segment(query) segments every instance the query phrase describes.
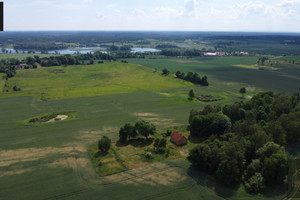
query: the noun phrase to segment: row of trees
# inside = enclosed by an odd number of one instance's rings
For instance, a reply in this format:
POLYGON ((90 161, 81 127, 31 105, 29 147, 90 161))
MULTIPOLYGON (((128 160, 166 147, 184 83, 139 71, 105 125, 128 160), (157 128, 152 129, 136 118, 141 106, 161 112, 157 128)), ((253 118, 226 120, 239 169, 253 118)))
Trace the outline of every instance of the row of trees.
POLYGON ((163 49, 160 53, 161 55, 170 56, 189 56, 187 57, 196 56, 203 56, 203 51, 199 49, 190 49, 174 48, 169 48, 167 49, 163 49))
POLYGON ((131 123, 127 123, 122 127, 120 128, 119 133, 119 141, 123 143, 126 143, 127 141, 137 137, 138 136, 142 136, 146 137, 146 140, 149 136, 150 135, 154 135, 155 131, 156 133, 156 129, 155 125, 149 122, 142 120, 139 121, 134 124, 136 125, 129 124, 131 123))
POLYGON ((189 119, 191 136, 205 139, 206 140, 191 151, 189 158, 193 164, 205 171, 215 175, 218 180, 228 185, 243 183, 248 192, 258 193, 262 191, 267 187, 282 183, 286 176, 287 172, 287 159, 283 145, 290 145, 300 140, 300 95, 296 94, 289 96, 281 93, 277 94, 270 92, 264 92, 256 95, 249 101, 243 101, 228 105, 211 107, 207 106, 201 111, 191 110, 189 119))
POLYGON ((193 73, 194 72, 189 72, 186 74, 178 70, 175 75, 176 75, 177 78, 185 80, 191 82, 195 84, 199 84, 204 86, 208 86, 209 84, 207 78, 207 76, 203 76, 201 79, 200 75, 197 72, 193 73))

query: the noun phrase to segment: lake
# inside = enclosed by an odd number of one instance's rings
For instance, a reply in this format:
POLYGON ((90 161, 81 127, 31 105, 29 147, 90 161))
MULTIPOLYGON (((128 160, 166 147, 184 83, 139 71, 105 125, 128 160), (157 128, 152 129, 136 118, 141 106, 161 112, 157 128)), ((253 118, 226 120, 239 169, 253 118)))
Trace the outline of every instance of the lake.
MULTIPOLYGON (((73 48, 58 50, 49 50, 48 53, 51 54, 63 54, 61 55, 70 54, 75 54, 77 53, 82 54, 93 53, 96 51, 100 51, 104 53, 107 53, 105 48, 101 47, 76 47, 78 48, 73 48)), ((138 53, 155 52, 160 52, 161 50, 150 48, 132 48, 131 51, 133 53, 138 53)), ((10 48, 5 48, 6 51, 8 51, 8 53, 17 53, 17 50, 10 48)), ((18 53, 28 53, 28 51, 26 50, 18 50, 18 53)), ((39 54, 42 52, 40 51, 35 51, 35 53, 39 54)), ((2 51, 2 48, 0 48, 0 53, 4 53, 2 51)))

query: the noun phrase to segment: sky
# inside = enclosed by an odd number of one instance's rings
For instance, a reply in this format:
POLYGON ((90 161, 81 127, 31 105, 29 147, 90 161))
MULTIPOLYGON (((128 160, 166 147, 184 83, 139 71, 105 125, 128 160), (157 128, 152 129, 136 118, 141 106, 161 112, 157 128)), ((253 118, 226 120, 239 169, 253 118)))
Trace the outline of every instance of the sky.
POLYGON ((2 0, 4 3, 4 28, 8 31, 23 31, 27 30, 31 31, 44 30, 136 30, 145 31, 149 30, 166 31, 248 31, 281 32, 300 32, 300 0, 260 0, 256 1, 236 0, 2 0))

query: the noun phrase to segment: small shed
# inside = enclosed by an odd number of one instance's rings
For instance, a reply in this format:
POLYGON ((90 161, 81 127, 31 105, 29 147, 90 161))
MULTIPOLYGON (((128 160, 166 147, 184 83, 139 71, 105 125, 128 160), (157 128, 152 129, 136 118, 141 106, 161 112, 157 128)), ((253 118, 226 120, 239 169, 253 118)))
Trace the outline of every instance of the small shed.
POLYGON ((171 139, 169 140, 178 146, 182 146, 187 144, 187 138, 185 137, 181 134, 176 131, 175 131, 171 134, 171 139))

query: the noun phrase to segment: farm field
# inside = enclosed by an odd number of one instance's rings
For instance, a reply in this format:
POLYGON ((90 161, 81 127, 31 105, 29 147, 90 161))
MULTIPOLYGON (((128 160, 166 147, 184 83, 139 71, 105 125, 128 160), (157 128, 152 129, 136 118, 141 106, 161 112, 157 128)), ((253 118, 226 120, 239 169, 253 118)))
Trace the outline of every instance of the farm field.
MULTIPOLYGON (((140 118, 154 123, 158 129, 163 129, 187 125, 190 109, 201 109, 209 103, 187 100, 187 95, 190 89, 194 90, 197 95, 211 94, 222 99, 209 105, 214 105, 230 103, 241 100, 238 90, 242 87, 247 87, 247 98, 259 91, 265 89, 264 84, 260 82, 255 83, 243 81, 252 73, 257 76, 258 70, 231 66, 234 65, 251 65, 256 62, 257 57, 239 57, 231 59, 225 58, 198 58, 186 60, 180 59, 145 59, 127 60, 141 65, 116 63, 109 63, 84 66, 52 67, 17 71, 17 76, 9 80, 7 84, 11 86, 16 85, 22 88, 21 92, 2 92, 0 96, 0 142, 0 197, 4 199, 77 199, 132 199, 260 199, 283 199, 286 194, 286 187, 279 187, 266 195, 248 195, 243 188, 236 190, 225 187, 217 183, 213 177, 192 168, 186 159, 179 157, 174 160, 169 160, 154 163, 102 178, 97 175, 88 155, 88 150, 91 145, 96 145, 97 141, 104 135, 110 137, 113 142, 117 142, 119 127, 128 122, 134 123, 140 118), (196 86, 188 82, 176 79, 170 75, 166 77, 148 67, 160 70, 165 67, 175 74, 176 70, 199 72, 201 76, 208 75, 209 87, 196 86), (24 120, 54 112, 69 112, 76 113, 75 119, 35 125, 23 124, 24 120), (231 81, 226 81, 224 73, 235 73, 242 78, 233 77, 231 81)), ((273 90, 285 91, 284 87, 280 88, 278 83, 274 83, 269 86, 273 90)), ((265 72, 270 76, 281 77, 280 81, 284 81, 285 77, 277 76, 273 73, 265 72)), ((291 88, 299 90, 299 84, 291 88)), ((293 83, 299 83, 295 79, 293 83)))
POLYGON ((173 58, 147 59, 127 59, 129 62, 139 64, 160 70, 166 68, 175 74, 177 70, 185 72, 198 72, 200 76, 207 75, 210 81, 211 80, 222 85, 234 84, 243 85, 247 85, 257 89, 257 91, 262 90, 270 90, 280 92, 282 91, 290 93, 299 92, 300 78, 299 80, 300 71, 300 67, 294 66, 285 67, 278 70, 264 69, 266 70, 250 69, 244 66, 255 66, 259 57, 204 57, 185 59, 187 58, 173 58))
MULTIPOLYGON (((94 97, 87 97, 42 101, 34 97, 13 97, 0 99, 1 111, 0 128, 2 144, 0 148, 0 169, 1 173, 0 182, 1 189, 0 196, 5 199, 82 199, 87 196, 93 199, 99 199, 100 194, 102 199, 121 199, 125 198, 136 199, 177 199, 185 197, 187 199, 222 199, 226 198, 233 199, 248 199, 254 197, 242 191, 235 192, 215 183, 212 177, 193 169, 187 161, 181 159, 152 164, 144 167, 103 178, 97 176, 87 154, 87 149, 90 144, 95 144, 101 136, 107 135, 115 142, 118 137, 118 128, 126 122, 133 122, 140 118, 135 113, 152 113, 157 115, 152 121, 159 129, 187 124, 188 113, 191 108, 201 108, 204 104, 200 103, 163 105, 160 103, 168 98, 164 95, 151 92, 135 93, 109 95, 94 97), (27 118, 53 112, 59 110, 72 111, 77 113, 77 120, 65 121, 37 126, 33 125, 23 125, 20 121, 27 118), (15 192, 16 188, 23 192, 15 192)), ((275 194, 269 194, 270 199, 281 199, 286 193, 281 189, 275 194)), ((263 196, 254 196, 258 199, 269 199, 263 196)))

